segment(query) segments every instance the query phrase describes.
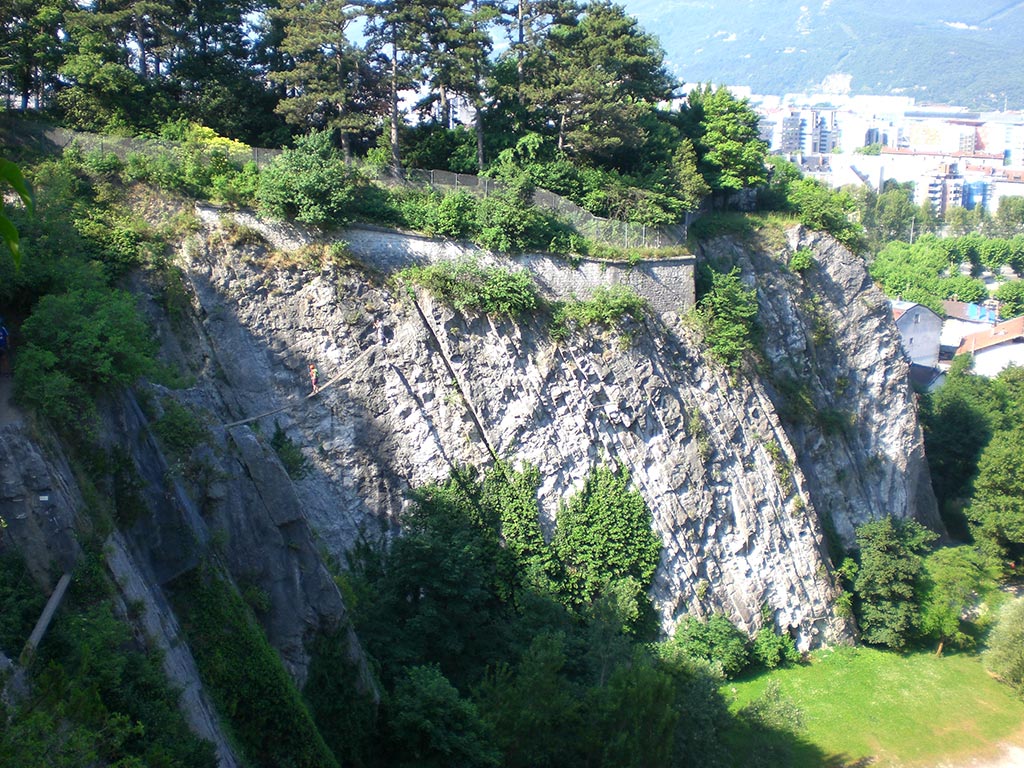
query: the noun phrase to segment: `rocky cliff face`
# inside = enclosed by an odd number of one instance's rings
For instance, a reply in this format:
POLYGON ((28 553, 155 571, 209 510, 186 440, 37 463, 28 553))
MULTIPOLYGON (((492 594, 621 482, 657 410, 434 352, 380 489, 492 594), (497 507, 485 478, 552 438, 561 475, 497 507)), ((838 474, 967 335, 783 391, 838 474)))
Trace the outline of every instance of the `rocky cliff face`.
MULTIPOLYGON (((324 551, 340 561, 356 542, 396 535, 408 488, 444 479, 457 464, 485 465, 498 457, 539 467, 542 523, 550 534, 559 503, 580 487, 593 466, 623 462, 651 509, 663 552, 651 592, 667 632, 686 613, 725 612, 751 633, 761 625, 765 605, 780 628, 794 631, 802 648, 843 639, 850 628, 833 613, 828 534, 849 543, 855 524, 887 514, 937 523, 905 366, 883 296, 872 290, 861 263, 829 239, 794 230, 772 248, 724 240, 708 246, 702 258, 724 267, 735 265, 758 290, 764 365, 734 377, 709 360, 683 310, 692 305, 692 260, 628 268, 587 263, 575 268, 539 257, 520 259, 549 295, 583 295, 600 283, 624 282, 651 300, 651 316, 611 333, 582 333, 556 344, 542 315, 523 323, 455 312, 423 292, 410 293, 387 276, 401 265, 466 255, 465 246, 363 230, 346 234, 351 262, 312 259, 298 249, 312 239, 294 229, 273 248, 207 215, 204 230, 185 244, 179 257, 191 310, 169 320, 158 292, 142 286, 165 361, 188 373, 191 386, 176 390, 147 386, 143 409, 133 398, 113 399, 103 408, 107 448, 123 462, 112 493, 129 494, 132 514, 106 543, 107 562, 127 605, 141 606, 135 620, 164 652, 167 673, 183 690, 192 727, 217 744, 223 765, 235 764, 165 597, 178 577, 212 558, 240 585, 266 597, 259 619, 292 675, 301 685, 309 662, 308 641, 319 631, 343 632, 365 692, 373 688, 339 593, 322 561, 324 551), (176 400, 205 420, 205 445, 186 462, 169 455, 152 433, 152 424, 176 400), (291 479, 269 443, 278 429, 300 448, 313 471, 291 479), (811 247, 818 265, 798 276, 784 266, 787 253, 811 247), (317 364, 325 391, 309 399, 308 363, 317 364)), ((8 535, 38 563, 42 582, 69 567, 79 553, 72 533, 81 497, 68 464, 17 425, 8 425, 0 443, 0 513, 9 523, 8 535)))
MULTIPOLYGON (((330 552, 341 557, 358 539, 394 532, 408 487, 443 479, 456 464, 485 465, 496 456, 537 465, 543 478, 539 493, 544 523, 550 531, 558 503, 577 488, 594 464, 623 462, 647 501, 664 546, 652 593, 667 630, 684 614, 725 611, 751 632, 761 624, 761 606, 769 606, 779 627, 795 629, 803 646, 839 639, 847 628, 834 614, 822 518, 847 540, 854 524, 886 514, 933 516, 918 428, 895 333, 883 312, 883 299, 869 289, 863 266, 837 246, 793 233, 783 252, 806 244, 818 250, 821 266, 805 285, 767 253, 720 243, 709 257, 732 260, 758 279, 766 352, 773 374, 766 385, 746 374, 734 380, 704 356, 691 328, 659 293, 652 318, 616 334, 582 334, 560 344, 549 339, 543 317, 523 324, 454 312, 421 292, 411 295, 382 276, 397 266, 461 253, 454 245, 391 236, 382 242, 365 232, 346 236, 355 264, 273 268, 282 258, 261 246, 235 246, 214 226, 186 249, 186 273, 201 321, 197 385, 217 390, 223 424, 277 411, 227 431, 236 442, 280 428, 302 448, 316 470, 293 485, 304 513, 330 552), (847 411, 859 418, 834 433, 793 418, 778 385, 787 364, 813 377, 811 412, 825 408, 829 426, 847 411), (306 366, 313 361, 331 387, 309 401, 306 366), (836 326, 827 353, 811 343, 824 315, 836 326), (819 304, 807 311, 801 304, 820 292, 819 304)), ((616 277, 598 271, 577 280, 573 292, 616 277)))
POLYGON ((705 259, 720 266, 738 265, 749 284, 757 286, 768 389, 795 449, 817 509, 843 546, 853 545, 855 526, 884 515, 900 518, 913 517, 938 531, 943 531, 929 477, 915 398, 908 382, 908 367, 886 297, 872 285, 861 260, 826 235, 794 227, 775 248, 743 248, 723 241, 706 248, 705 259), (815 264, 798 275, 783 265, 788 257, 802 248, 813 254, 815 264))

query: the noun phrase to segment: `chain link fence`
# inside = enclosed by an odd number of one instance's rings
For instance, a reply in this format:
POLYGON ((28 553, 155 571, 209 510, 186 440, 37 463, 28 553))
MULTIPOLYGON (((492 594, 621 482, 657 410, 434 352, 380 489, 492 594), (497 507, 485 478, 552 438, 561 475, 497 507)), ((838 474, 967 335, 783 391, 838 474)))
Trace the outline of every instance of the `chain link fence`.
MULTIPOLYGON (((42 152, 63 150, 74 142, 84 152, 90 153, 113 154, 123 161, 133 154, 152 156, 173 154, 184 146, 181 142, 150 138, 122 137, 72 130, 20 119, 14 120, 0 115, 0 135, 5 145, 29 147, 42 152)), ((218 147, 232 163, 239 165, 252 161, 260 168, 264 167, 280 154, 280 150, 254 147, 238 150, 232 149, 224 150, 218 147)))
MULTIPOLYGON (((20 119, 14 120, 0 114, 0 137, 7 146, 29 146, 40 151, 60 151, 74 142, 84 151, 116 155, 122 162, 135 153, 151 156, 173 154, 183 146, 180 142, 157 139, 112 136, 71 130, 20 119)), ((656 227, 598 217, 564 197, 543 189, 535 189, 533 204, 557 214, 570 223, 582 235, 594 241, 624 248, 658 248, 682 245, 686 241, 688 221, 678 225, 656 227)), ((487 177, 436 170, 406 169, 398 176, 380 175, 381 182, 439 189, 463 189, 473 194, 485 197, 505 189, 500 183, 487 177)), ((261 170, 280 154, 282 150, 252 147, 242 151, 226 151, 228 159, 239 166, 252 160, 261 170)))
MULTIPOLYGON (((566 198, 544 189, 535 189, 532 202, 537 206, 552 211, 571 223, 577 232, 592 240, 623 248, 658 248, 682 245, 686 241, 688 221, 677 225, 658 227, 598 217, 566 198)), ((471 193, 486 196, 505 188, 498 182, 487 177, 436 170, 407 169, 403 171, 400 178, 390 177, 391 182, 431 188, 464 189, 471 193)))

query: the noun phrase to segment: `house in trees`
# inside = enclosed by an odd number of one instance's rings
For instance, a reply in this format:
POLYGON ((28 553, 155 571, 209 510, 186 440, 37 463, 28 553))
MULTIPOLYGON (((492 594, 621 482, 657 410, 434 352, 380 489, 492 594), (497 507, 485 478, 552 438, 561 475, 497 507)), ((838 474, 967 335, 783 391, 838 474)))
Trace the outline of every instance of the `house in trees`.
POLYGON ((928 368, 935 368, 938 363, 942 320, 939 315, 929 308, 917 303, 894 299, 891 303, 894 318, 901 337, 902 346, 911 363, 928 368))
POLYGON ((973 373, 991 378, 1010 365, 1024 365, 1024 316, 1020 316, 995 325, 991 328, 965 336, 956 354, 971 354, 973 358, 973 373))

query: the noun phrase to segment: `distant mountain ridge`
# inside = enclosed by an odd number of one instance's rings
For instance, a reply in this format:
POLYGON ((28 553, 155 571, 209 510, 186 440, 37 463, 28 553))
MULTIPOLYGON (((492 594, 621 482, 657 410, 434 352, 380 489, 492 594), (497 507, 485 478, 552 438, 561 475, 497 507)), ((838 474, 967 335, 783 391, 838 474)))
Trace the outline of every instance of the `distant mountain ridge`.
POLYGON ((942 0, 895 3, 869 3, 862 0, 783 0, 773 3, 750 0, 624 0, 627 11, 636 16, 645 29, 659 36, 672 72, 685 81, 749 85, 758 93, 781 93, 812 90, 830 75, 849 74, 851 93, 897 94, 913 96, 923 103, 954 103, 979 109, 1024 108, 1024 58, 1020 50, 1020 35, 1024 30, 1024 2, 981 0, 972 4, 942 0))

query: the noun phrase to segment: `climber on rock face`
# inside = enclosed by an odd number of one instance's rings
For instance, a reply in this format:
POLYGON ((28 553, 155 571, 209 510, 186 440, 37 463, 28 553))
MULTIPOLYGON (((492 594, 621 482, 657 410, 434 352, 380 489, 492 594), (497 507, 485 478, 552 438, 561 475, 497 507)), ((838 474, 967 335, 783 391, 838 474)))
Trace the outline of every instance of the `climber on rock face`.
POLYGON ((311 384, 311 394, 315 394, 319 392, 318 377, 318 372, 316 367, 313 363, 309 363, 309 373, 311 384))

